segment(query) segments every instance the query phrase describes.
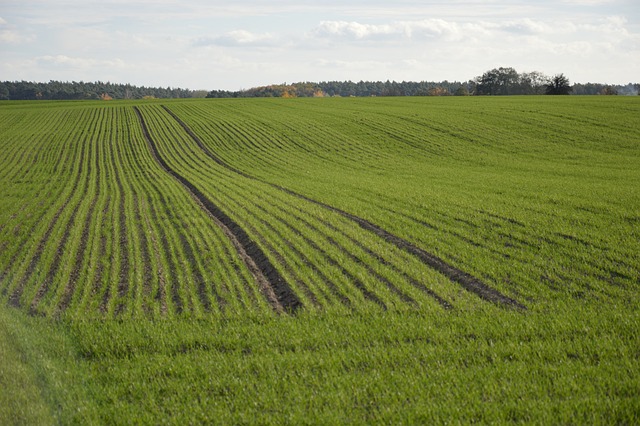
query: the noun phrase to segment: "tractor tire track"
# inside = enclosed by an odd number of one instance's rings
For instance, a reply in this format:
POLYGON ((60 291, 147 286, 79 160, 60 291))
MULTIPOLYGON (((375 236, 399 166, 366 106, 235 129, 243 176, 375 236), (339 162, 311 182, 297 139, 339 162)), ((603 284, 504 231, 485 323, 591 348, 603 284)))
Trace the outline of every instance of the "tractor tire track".
POLYGON ((248 235, 242 228, 209 199, 187 179, 169 167, 159 153, 156 145, 151 136, 145 121, 138 107, 134 107, 142 129, 143 135, 156 162, 168 173, 183 185, 201 208, 205 210, 231 241, 241 258, 256 280, 263 294, 276 311, 287 311, 294 312, 301 307, 302 303, 260 248, 248 235))
POLYGON ((167 107, 163 105, 163 109, 174 118, 206 155, 220 166, 249 179, 263 183, 298 198, 312 203, 332 211, 354 222, 364 229, 374 233, 395 246, 413 255, 425 264, 445 276, 450 280, 461 285, 464 289, 473 293, 485 300, 500 305, 517 308, 525 310, 526 306, 491 287, 479 279, 451 265, 439 257, 420 248, 414 244, 402 238, 391 233, 367 220, 325 203, 311 198, 291 190, 248 174, 228 164, 210 151, 193 131, 172 111, 167 107))
MULTIPOLYGON (((341 265, 321 248, 316 242, 304 235, 297 229, 283 219, 276 217, 275 219, 290 231, 300 238, 317 252, 322 253, 326 261, 337 269, 363 294, 364 298, 377 304, 386 310, 384 302, 373 293, 367 289, 363 282, 341 265)), ((342 303, 347 306, 351 303, 348 298, 338 290, 337 286, 332 281, 327 278, 324 282, 335 296, 339 297, 342 303)), ((278 233, 272 226, 265 221, 260 220, 274 232, 278 233)), ((260 206, 255 206, 265 214, 269 214, 269 212, 260 206)), ((298 253, 301 259, 306 259, 296 248, 294 252, 298 253)), ((320 271, 315 266, 313 270, 320 271)), ((310 261, 308 265, 314 265, 310 261)), ((326 277, 323 273, 320 276, 326 277)), ((293 249, 293 246, 288 247, 293 249)))
MULTIPOLYGON (((297 272, 292 267, 289 262, 286 262, 283 256, 274 248, 272 244, 262 237, 259 232, 249 225, 248 228, 259 236, 261 243, 273 253, 274 253, 278 261, 294 279, 297 287, 301 289, 314 306, 319 307, 320 305, 315 294, 310 289, 300 278, 297 272)), ((260 218, 257 218, 263 226, 267 227, 273 232, 277 232, 268 222, 260 218)), ((283 241, 291 251, 297 252, 297 251, 291 242, 286 240, 283 237, 283 241)))
POLYGON ((405 272, 401 270, 394 264, 388 261, 367 247, 358 240, 348 235, 328 221, 320 220, 323 224, 334 231, 334 232, 342 234, 346 238, 348 238, 351 242, 377 261, 393 270, 396 273, 400 275, 411 284, 411 285, 425 293, 431 297, 445 309, 451 309, 454 307, 434 291, 405 272))

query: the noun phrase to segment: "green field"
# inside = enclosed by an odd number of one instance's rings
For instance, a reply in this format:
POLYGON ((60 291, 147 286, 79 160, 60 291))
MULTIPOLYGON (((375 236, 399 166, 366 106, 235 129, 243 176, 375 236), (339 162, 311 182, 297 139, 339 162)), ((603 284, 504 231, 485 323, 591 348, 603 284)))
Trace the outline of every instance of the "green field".
POLYGON ((533 97, 255 99, 93 102, 0 102, 0 424, 97 423, 363 423, 447 423, 640 424, 640 97, 533 97))

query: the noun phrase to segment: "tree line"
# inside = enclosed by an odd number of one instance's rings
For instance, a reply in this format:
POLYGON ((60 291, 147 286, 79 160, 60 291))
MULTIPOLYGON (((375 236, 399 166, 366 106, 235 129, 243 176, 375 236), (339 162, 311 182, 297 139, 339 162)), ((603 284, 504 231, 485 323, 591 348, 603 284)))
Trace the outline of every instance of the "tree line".
POLYGON ((167 87, 168 88, 136 86, 129 84, 118 84, 107 82, 64 82, 51 80, 47 83, 42 83, 23 81, 6 81, 0 82, 0 100, 97 100, 159 98, 190 98, 199 97, 203 98, 209 93, 205 90, 192 90, 167 87))
POLYGON ((475 78, 465 82, 451 81, 434 82, 358 81, 331 81, 315 83, 309 82, 263 86, 239 91, 214 90, 208 93, 207 98, 278 97, 310 97, 327 96, 358 97, 381 96, 456 96, 479 95, 562 95, 572 94, 583 95, 637 95, 640 90, 640 84, 610 85, 591 83, 571 85, 569 79, 563 74, 548 76, 538 71, 519 73, 513 68, 500 67, 490 70, 475 78))
POLYGON ((137 86, 129 84, 118 84, 107 82, 69 82, 51 81, 47 83, 41 83, 22 81, 8 81, 0 82, 0 100, 71 100, 90 99, 94 100, 160 98, 203 98, 298 97, 340 96, 345 97, 403 96, 528 95, 555 94, 594 95, 638 95, 640 91, 640 84, 610 85, 595 83, 575 84, 571 85, 568 78, 563 74, 549 76, 537 71, 520 73, 510 67, 500 67, 488 71, 466 82, 452 81, 431 82, 395 81, 336 81, 287 83, 257 87, 238 91, 216 90, 211 91, 137 86))

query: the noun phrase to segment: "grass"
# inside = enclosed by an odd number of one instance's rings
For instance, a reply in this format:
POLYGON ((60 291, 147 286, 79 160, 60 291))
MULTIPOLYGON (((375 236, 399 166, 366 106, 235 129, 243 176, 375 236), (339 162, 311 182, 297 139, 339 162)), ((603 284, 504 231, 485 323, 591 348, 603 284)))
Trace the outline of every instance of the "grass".
POLYGON ((637 303, 640 280, 640 138, 638 99, 618 97, 511 97, 503 98, 423 98, 6 103, 0 109, 0 389, 0 423, 203 423, 439 423, 634 424, 640 422, 640 311, 637 303), (527 307, 521 309, 490 303, 426 264, 405 248, 410 243, 527 307), (296 299, 302 304, 294 313, 276 314, 277 305, 296 299), (372 230, 380 228, 405 241, 402 246, 372 230), (260 274, 278 290, 271 297, 261 284, 260 274))
POLYGON ((3 313, 4 327, 21 336, 42 333, 43 328, 70 346, 49 342, 41 348, 42 338, 14 342, 26 355, 27 367, 37 370, 48 367, 38 386, 49 402, 58 404, 58 418, 105 423, 157 422, 162 419, 175 423, 199 422, 280 424, 305 423, 444 423, 447 418, 459 422, 608 423, 631 424, 637 422, 640 405, 637 396, 639 351, 638 316, 583 309, 578 304, 561 317, 530 313, 524 314, 493 309, 471 314, 459 311, 438 317, 418 312, 365 314, 304 314, 294 317, 236 317, 225 320, 93 321, 79 320, 52 325, 16 312, 3 313), (83 383, 82 394, 74 383, 83 383))

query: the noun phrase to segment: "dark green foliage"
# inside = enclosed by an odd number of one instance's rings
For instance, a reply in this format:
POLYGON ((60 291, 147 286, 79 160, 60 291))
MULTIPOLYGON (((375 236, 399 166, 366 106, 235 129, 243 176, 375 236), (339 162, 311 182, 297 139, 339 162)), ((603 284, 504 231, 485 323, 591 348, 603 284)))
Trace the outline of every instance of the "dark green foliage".
POLYGON ((141 87, 128 84, 118 84, 106 82, 69 82, 51 81, 47 83, 40 83, 24 81, 5 81, 0 83, 0 100, 87 100, 110 99, 141 99, 145 97, 166 98, 182 98, 203 97, 202 91, 195 91, 169 87, 165 88, 141 87))
POLYGON ((471 83, 445 81, 441 82, 399 82, 386 80, 388 81, 361 81, 357 82, 347 81, 330 81, 315 83, 308 82, 265 86, 236 92, 215 90, 210 92, 207 97, 211 98, 246 97, 312 97, 317 96, 360 97, 405 96, 437 96, 469 93, 471 83))
POLYGON ((547 85, 546 88, 545 94, 550 95, 569 95, 572 90, 569 80, 564 74, 558 74, 553 77, 547 85))

